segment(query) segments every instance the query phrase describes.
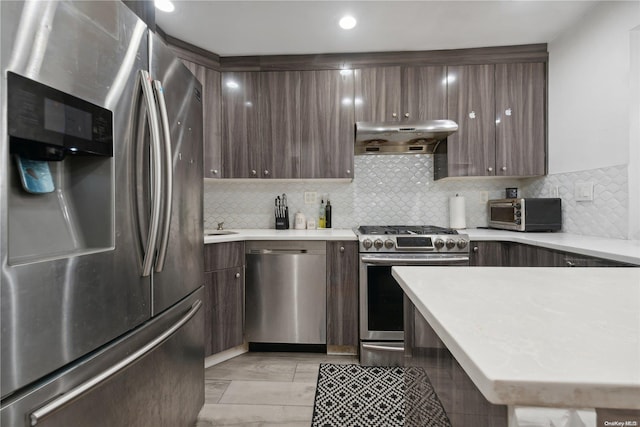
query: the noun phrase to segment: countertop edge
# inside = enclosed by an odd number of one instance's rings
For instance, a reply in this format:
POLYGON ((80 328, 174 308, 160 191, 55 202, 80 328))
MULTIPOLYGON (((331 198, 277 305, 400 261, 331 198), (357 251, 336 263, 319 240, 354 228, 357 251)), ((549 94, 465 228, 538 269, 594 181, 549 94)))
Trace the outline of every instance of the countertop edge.
POLYGON ((230 229, 225 231, 233 232, 235 234, 230 234, 207 236, 205 229, 204 243, 209 244, 239 241, 281 240, 301 240, 332 241, 356 241, 357 237, 352 229, 331 229, 309 230, 293 230, 257 229, 230 229))
MULTIPOLYGON (((526 244, 549 249, 564 251, 577 254, 596 257, 640 266, 640 241, 578 235, 560 232, 550 233, 524 233, 509 231, 489 229, 463 229, 458 232, 468 235, 471 241, 487 241, 506 242, 526 244)), ((328 241, 351 240, 356 241, 357 237, 352 229, 283 230, 267 229, 229 229, 235 233, 217 236, 204 236, 204 243, 208 244, 239 241, 266 240, 323 240, 328 241)))

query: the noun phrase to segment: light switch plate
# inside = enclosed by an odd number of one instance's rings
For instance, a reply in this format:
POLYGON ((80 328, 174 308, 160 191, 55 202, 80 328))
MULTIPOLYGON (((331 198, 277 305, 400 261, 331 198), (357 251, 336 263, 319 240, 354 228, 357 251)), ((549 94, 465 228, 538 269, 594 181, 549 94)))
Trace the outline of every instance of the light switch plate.
POLYGON ((577 182, 575 185, 575 192, 574 197, 576 201, 593 201, 593 182, 577 182))
POLYGON ((488 202, 488 197, 489 199, 488 192, 489 191, 481 191, 480 194, 480 201, 483 202, 488 202))
POLYGON ((317 199, 317 193, 315 192, 304 192, 304 203, 307 204, 315 204, 317 199))

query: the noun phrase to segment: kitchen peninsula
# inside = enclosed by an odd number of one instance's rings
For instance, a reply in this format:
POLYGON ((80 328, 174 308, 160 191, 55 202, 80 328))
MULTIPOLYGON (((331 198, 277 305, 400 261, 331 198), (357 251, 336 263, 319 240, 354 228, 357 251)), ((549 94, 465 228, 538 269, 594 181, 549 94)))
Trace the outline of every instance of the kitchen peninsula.
POLYGON ((570 408, 597 408, 640 409, 640 268, 480 268, 466 267, 442 269, 437 267, 393 267, 393 274, 417 310, 429 324, 486 399, 493 404, 509 406, 511 418, 515 406, 570 408))

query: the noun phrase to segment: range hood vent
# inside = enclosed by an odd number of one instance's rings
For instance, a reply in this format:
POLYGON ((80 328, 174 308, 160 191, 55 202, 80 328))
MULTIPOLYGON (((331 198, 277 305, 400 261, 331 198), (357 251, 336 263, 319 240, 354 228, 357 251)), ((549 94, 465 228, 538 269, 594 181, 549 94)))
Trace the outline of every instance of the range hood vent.
POLYGON ((378 154, 433 154, 438 142, 446 138, 458 129, 458 125, 452 120, 430 120, 415 123, 399 122, 356 122, 355 149, 355 155, 378 154))

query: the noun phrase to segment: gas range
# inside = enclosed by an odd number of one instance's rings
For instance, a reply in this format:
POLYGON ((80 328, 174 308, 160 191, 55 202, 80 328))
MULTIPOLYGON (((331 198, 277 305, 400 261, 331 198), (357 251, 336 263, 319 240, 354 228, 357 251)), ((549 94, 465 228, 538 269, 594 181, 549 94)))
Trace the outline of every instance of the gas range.
POLYGON ((465 234, 460 234, 457 230, 429 225, 420 225, 406 226, 360 226, 355 230, 359 241, 359 249, 361 253, 386 253, 393 252, 416 253, 468 253, 469 236, 465 234))

